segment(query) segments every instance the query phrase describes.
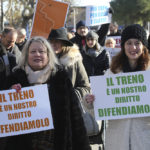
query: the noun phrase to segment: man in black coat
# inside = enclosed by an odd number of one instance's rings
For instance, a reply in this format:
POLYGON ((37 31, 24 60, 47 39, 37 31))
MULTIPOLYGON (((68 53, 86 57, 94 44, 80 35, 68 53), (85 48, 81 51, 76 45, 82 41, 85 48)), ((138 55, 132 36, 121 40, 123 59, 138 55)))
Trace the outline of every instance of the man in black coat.
MULTIPOLYGON (((72 38, 71 41, 72 42, 78 45, 81 53, 82 55, 82 51, 84 51, 86 43, 86 38, 85 38, 89 31, 89 28, 85 25, 85 21, 82 20, 80 21, 76 24, 76 30, 75 37, 72 38)), ((107 24, 103 24, 97 32, 97 33, 99 36, 98 43, 99 41, 100 45, 104 45, 104 43, 106 36, 108 32, 109 27, 109 23, 107 24)))
POLYGON ((8 79, 7 77, 12 73, 12 69, 15 65, 16 67, 16 59, 14 55, 6 51, 3 45, 0 43, 0 90, 6 90, 4 89, 11 88, 7 86, 8 79))
MULTIPOLYGON (((21 58, 21 53, 19 49, 15 43, 17 38, 17 32, 14 28, 10 27, 6 27, 3 31, 1 36, 1 40, 0 42, 3 48, 7 52, 14 54, 16 58, 16 62, 18 63, 20 56, 21 58)), ((1 48, 0 50, 1 52, 1 48)))
MULTIPOLYGON (((11 87, 9 86, 8 82, 9 84, 9 77, 8 79, 9 75, 13 74, 12 73, 12 69, 15 65, 16 67, 16 59, 15 55, 7 51, 5 47, 2 43, 1 41, 0 44, 0 90, 5 90, 11 87)), ((7 142, 7 137, 3 138, 0 138, 0 147, 1 147, 0 149, 3 150, 5 146, 6 140, 7 142)), ((3 32, 2 34, 2 38, 4 38, 3 32)), ((6 44, 6 41, 5 42, 6 44)))
POLYGON ((111 23, 109 27, 109 31, 111 33, 107 36, 121 36, 121 33, 118 29, 118 25, 115 21, 114 23, 111 23))

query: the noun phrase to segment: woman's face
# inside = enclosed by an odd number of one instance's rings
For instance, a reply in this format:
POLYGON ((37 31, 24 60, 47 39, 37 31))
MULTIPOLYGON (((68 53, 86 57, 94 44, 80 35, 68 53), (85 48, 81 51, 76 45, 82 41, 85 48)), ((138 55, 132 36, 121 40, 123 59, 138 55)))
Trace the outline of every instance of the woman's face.
POLYGON ((63 44, 61 40, 50 40, 50 43, 55 53, 55 54, 59 54, 62 50, 62 48, 63 44))
POLYGON ((38 42, 32 42, 29 48, 28 59, 28 63, 31 68, 35 71, 41 70, 47 65, 49 60, 47 52, 47 49, 42 43, 38 42))
POLYGON ((141 55, 143 52, 143 46, 142 42, 137 39, 130 39, 126 41, 124 46, 125 48, 125 53, 128 58, 128 59, 132 61, 133 60, 138 60, 138 59, 141 55))
POLYGON ((113 40, 112 42, 111 40, 107 42, 105 46, 110 48, 114 48, 115 47, 115 43, 114 45, 113 40))
POLYGON ((96 40, 92 38, 87 38, 89 39, 86 39, 87 46, 90 48, 93 48, 96 44, 96 40))

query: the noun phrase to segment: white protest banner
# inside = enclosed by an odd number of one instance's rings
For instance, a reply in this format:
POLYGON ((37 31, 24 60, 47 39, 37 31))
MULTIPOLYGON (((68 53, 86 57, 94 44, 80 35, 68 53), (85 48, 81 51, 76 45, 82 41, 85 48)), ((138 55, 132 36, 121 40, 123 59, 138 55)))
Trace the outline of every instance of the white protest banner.
MULTIPOLYGON (((101 4, 104 0, 72 0, 71 2, 71 6, 76 7, 85 7, 91 5, 97 5, 101 4)), ((112 0, 105 0, 105 2, 109 2, 112 0)))
POLYGON ((14 89, 12 90, 0 91, 0 137, 10 136, 35 132, 47 130, 53 128, 53 123, 51 113, 49 98, 48 91, 46 83, 45 85, 32 86, 30 87, 22 88, 20 92, 18 94, 14 89))
POLYGON ((122 50, 119 48, 111 48, 105 47, 105 50, 109 52, 111 59, 114 55, 115 56, 122 50))
POLYGON ((111 14, 109 12, 110 4, 105 2, 106 3, 102 3, 98 5, 98 4, 94 6, 87 6, 86 9, 86 26, 94 26, 102 24, 109 23, 111 22, 111 14))
POLYGON ((97 120, 108 120, 115 119, 130 118, 143 117, 150 116, 150 99, 149 101, 150 95, 150 71, 138 71, 140 72, 124 73, 116 74, 112 75, 108 75, 92 77, 90 78, 92 91, 96 98, 94 104, 94 106, 95 116, 97 120))

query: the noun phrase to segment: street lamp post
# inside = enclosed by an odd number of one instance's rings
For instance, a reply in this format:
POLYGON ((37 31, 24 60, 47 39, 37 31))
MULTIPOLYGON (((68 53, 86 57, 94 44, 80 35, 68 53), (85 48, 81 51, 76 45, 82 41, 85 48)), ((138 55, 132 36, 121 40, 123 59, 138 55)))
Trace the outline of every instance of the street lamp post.
POLYGON ((74 29, 76 29, 76 13, 75 8, 73 8, 74 20, 74 29))

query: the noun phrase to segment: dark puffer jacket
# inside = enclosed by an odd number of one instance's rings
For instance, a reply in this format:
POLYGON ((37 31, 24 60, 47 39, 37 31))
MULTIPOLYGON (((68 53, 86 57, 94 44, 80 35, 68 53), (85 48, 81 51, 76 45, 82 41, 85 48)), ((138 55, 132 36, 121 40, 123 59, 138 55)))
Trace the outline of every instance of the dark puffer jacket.
MULTIPOLYGON (((50 100, 53 119, 54 125, 54 150, 89 150, 91 149, 89 145, 88 139, 86 135, 86 128, 85 130, 83 119, 81 115, 80 109, 78 106, 78 100, 74 92, 71 82, 68 77, 66 73, 62 69, 58 69, 60 70, 54 75, 51 75, 50 79, 46 82, 48 84, 49 90, 48 88, 50 100)), ((7 144, 7 150, 12 150, 14 147, 14 150, 35 150, 31 147, 33 147, 33 134, 28 134, 26 135, 22 135, 10 137, 7 144)), ((20 83, 23 87, 30 86, 30 85, 28 81, 26 73, 22 69, 18 69, 11 78, 12 80, 11 84, 20 83)), ((44 149, 44 146, 42 150, 47 150, 46 144, 44 144, 45 148, 44 149)), ((48 142, 47 139, 43 139, 43 141, 48 142)), ((39 150, 38 146, 36 150, 39 150)), ((41 135, 43 132, 42 130, 41 135)))
MULTIPOLYGON (((105 71, 109 68, 110 61, 110 57, 108 52, 103 48, 101 46, 100 50, 97 50, 98 51, 96 55, 96 56, 88 53, 88 50, 85 51, 83 55, 83 63, 87 72, 88 76, 104 75, 105 71)), ((96 50, 92 50, 95 51, 96 51, 96 50)))

